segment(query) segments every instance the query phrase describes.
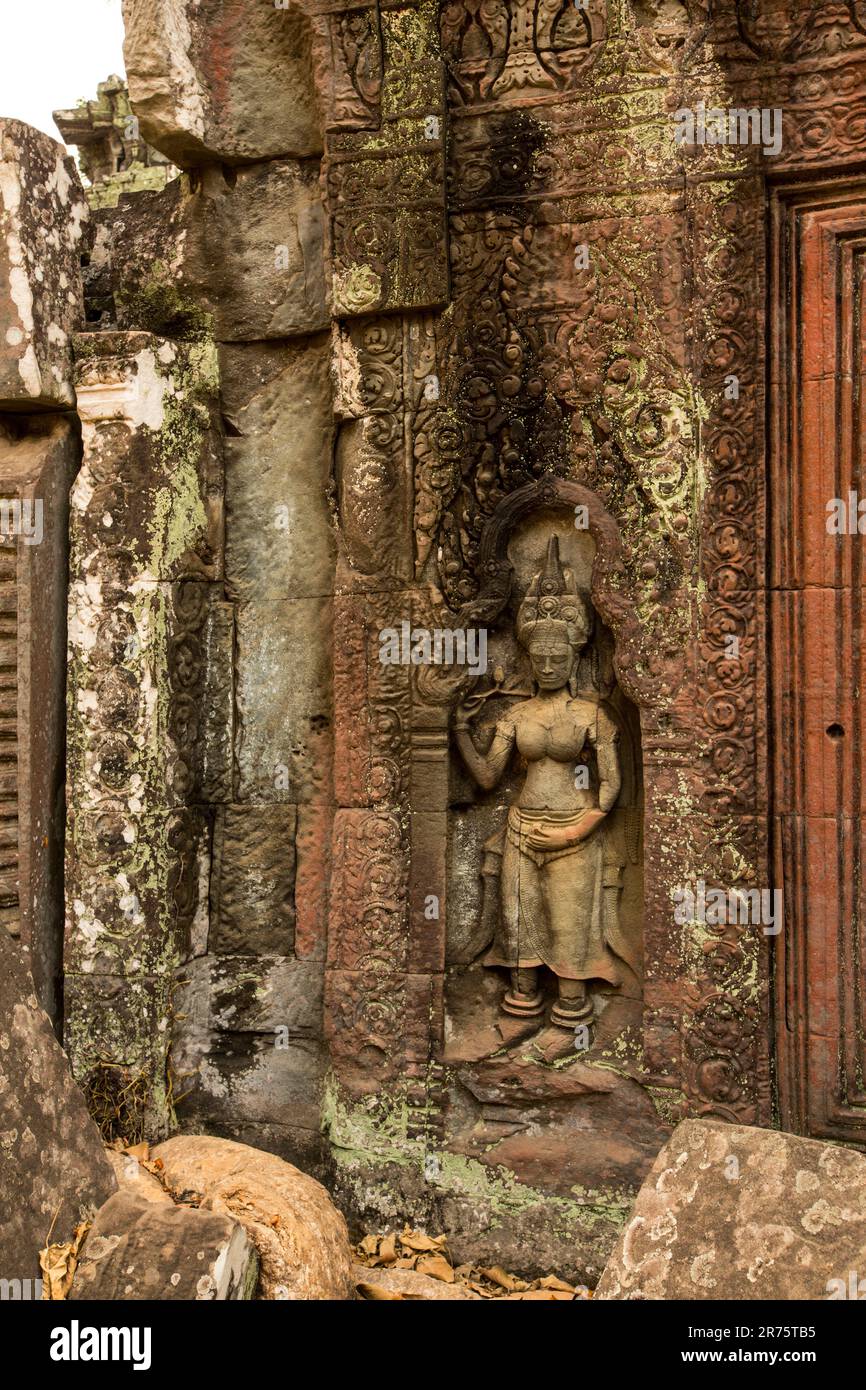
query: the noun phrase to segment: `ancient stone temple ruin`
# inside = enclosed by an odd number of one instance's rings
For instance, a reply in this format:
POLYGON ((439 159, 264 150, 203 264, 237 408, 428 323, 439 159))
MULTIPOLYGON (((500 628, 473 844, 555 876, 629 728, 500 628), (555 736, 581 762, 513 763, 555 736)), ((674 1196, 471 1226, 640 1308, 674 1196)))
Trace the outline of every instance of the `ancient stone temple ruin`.
POLYGON ((63 148, 15 121, 0 122, 0 477, 18 542, 0 547, 0 916, 30 949, 36 985, 103 1133, 156 1140, 179 1130, 236 1138, 320 1176, 355 1226, 406 1220, 448 1230, 456 1253, 597 1276, 657 1151, 680 1118, 703 1117, 866 1145, 861 739, 866 233, 866 3, 862 0, 286 0, 124 0, 127 76, 57 122, 92 182, 86 190, 63 148))

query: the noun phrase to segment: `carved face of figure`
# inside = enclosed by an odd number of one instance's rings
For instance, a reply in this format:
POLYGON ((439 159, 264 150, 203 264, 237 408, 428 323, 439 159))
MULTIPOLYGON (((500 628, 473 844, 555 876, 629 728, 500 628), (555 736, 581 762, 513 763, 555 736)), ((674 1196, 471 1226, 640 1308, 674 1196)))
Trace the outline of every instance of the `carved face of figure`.
POLYGON ((573 670, 575 654, 571 646, 566 642, 535 640, 530 643, 528 650, 534 678, 541 690, 558 690, 565 686, 573 670))

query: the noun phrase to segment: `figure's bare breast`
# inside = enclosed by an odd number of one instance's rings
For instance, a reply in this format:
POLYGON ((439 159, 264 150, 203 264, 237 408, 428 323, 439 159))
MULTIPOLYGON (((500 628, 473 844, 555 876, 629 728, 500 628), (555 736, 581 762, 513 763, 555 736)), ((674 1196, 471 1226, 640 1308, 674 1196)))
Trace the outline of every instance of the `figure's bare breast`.
POLYGON ((556 702, 533 700, 515 712, 515 737, 518 750, 527 763, 527 775, 517 804, 524 809, 549 810, 560 812, 578 811, 594 804, 592 789, 575 786, 575 772, 587 755, 588 709, 580 702, 565 699, 556 702))

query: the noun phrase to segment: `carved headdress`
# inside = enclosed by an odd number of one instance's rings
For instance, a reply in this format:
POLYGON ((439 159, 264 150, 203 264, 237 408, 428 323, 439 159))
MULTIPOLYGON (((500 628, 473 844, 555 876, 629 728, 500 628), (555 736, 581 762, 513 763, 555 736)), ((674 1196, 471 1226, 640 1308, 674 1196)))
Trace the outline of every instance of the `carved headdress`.
POLYGON ((548 642, 567 642, 576 657, 588 641, 592 630, 592 616, 585 599, 578 589, 573 571, 560 563, 558 536, 550 537, 544 568, 534 576, 517 614, 516 629, 518 640, 526 647, 533 639, 548 642))

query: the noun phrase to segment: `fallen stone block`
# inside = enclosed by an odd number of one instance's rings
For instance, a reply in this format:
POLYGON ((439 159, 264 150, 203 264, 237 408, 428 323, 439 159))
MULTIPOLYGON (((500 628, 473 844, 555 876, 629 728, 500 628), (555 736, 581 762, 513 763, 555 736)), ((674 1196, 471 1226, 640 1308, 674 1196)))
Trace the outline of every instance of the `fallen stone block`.
POLYGON ((175 1136, 152 1150, 152 1158, 163 1163, 163 1179, 176 1200, 198 1202, 216 1212, 230 1214, 243 1225, 258 1250, 261 1262, 260 1297, 267 1299, 300 1300, 352 1299, 355 1291, 355 1274, 345 1221, 322 1185, 277 1156, 229 1140, 196 1136, 175 1136))
POLYGON ((637 1198, 631 1214, 594 1294, 601 1300, 822 1300, 851 1297, 850 1287, 866 1276, 866 1157, 851 1150, 780 1132, 703 1120, 682 1121, 660 1152, 637 1198))
POLYGON ((104 1203, 116 1189, 116 1181, 103 1149, 98 1131, 73 1080, 65 1054, 54 1036, 48 1017, 37 1003, 25 953, 3 927, 0 931, 0 1279, 22 1279, 39 1277, 38 1252, 52 1239, 55 1243, 69 1240, 76 1225, 104 1203))
POLYGON ((242 1226, 226 1215, 185 1207, 160 1204, 125 1189, 117 1193, 98 1212, 82 1251, 69 1296, 70 1300, 240 1300, 253 1298, 258 1272, 257 1254, 242 1226))
POLYGON ((0 118, 0 372, 0 409, 64 408, 73 405, 71 334, 79 328, 84 315, 79 256, 89 207, 73 161, 59 142, 19 121, 0 118))

